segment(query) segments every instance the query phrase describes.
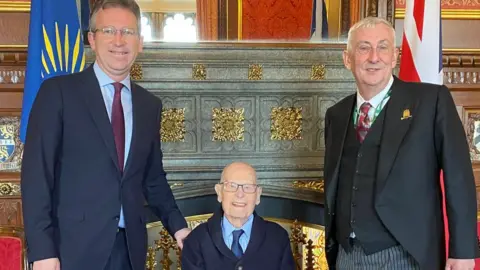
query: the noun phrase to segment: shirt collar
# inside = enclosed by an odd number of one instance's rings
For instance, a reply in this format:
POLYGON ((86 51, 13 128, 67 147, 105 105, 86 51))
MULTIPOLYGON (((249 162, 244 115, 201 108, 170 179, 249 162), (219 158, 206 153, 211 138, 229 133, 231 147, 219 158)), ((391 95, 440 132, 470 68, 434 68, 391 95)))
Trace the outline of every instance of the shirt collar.
POLYGON ((388 83, 384 89, 368 101, 365 100, 360 94, 358 90, 357 91, 357 108, 359 109, 361 105, 365 102, 369 102, 372 106, 372 108, 376 108, 380 104, 387 93, 391 87, 394 80, 392 75, 388 83))
POLYGON ((253 214, 251 214, 247 220, 243 225, 241 228, 235 228, 228 220, 225 216, 223 216, 222 221, 222 228, 224 235, 228 236, 228 237, 232 235, 233 231, 241 229, 243 230, 246 237, 249 238, 251 233, 253 222, 253 214))
MULTIPOLYGON (((93 66, 94 71, 97 78, 101 87, 106 87, 104 86, 110 85, 115 82, 115 81, 108 76, 100 67, 96 61, 93 66)), ((128 76, 123 80, 121 82, 127 90, 130 90, 131 86, 130 76, 128 76)))

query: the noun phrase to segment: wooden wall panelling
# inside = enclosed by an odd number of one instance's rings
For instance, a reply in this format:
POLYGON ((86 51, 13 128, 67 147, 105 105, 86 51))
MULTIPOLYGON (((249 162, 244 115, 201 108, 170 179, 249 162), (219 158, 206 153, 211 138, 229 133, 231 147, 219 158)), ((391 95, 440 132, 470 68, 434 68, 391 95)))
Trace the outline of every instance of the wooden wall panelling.
POLYGON ((28 44, 29 13, 25 12, 0 12, 0 45, 5 46, 19 46, 28 44))

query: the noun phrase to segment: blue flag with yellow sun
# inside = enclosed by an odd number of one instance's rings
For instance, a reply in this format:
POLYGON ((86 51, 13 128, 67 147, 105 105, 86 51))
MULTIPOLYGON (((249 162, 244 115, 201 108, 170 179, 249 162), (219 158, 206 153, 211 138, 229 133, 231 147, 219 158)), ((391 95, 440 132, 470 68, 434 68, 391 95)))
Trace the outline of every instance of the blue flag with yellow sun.
POLYGON ((80 25, 76 2, 76 0, 31 0, 31 6, 26 74, 21 118, 20 137, 23 143, 25 141, 26 131, 31 108, 41 84, 44 80, 58 75, 74 73, 83 70, 85 63, 85 59, 82 30, 80 25))

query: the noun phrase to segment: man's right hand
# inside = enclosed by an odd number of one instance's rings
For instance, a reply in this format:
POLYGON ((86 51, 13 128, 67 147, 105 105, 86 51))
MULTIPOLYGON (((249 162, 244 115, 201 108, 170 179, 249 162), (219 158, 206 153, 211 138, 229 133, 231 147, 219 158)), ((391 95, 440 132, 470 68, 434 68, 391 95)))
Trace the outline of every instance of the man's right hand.
POLYGON ((33 270, 60 270, 60 263, 58 258, 48 258, 50 259, 47 259, 36 261, 33 263, 33 270))

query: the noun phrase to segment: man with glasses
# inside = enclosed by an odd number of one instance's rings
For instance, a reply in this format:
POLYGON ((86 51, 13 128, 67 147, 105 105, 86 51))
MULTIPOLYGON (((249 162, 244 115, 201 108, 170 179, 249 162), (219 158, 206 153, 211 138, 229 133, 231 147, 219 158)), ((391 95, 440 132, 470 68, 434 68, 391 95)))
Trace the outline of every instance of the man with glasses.
POLYGON ((160 100, 145 89, 130 80, 129 71, 138 53, 142 51, 142 38, 140 34, 140 8, 134 0, 97 0, 93 6, 88 37, 92 49, 95 53, 95 63, 82 72, 50 79, 43 83, 33 106, 28 127, 21 178, 24 219, 29 262, 33 262, 33 270, 140 270, 145 268, 147 240, 145 209, 145 200, 181 248, 183 239, 189 232, 186 222, 175 201, 163 168, 159 133, 161 120, 162 105, 160 100))
POLYGON ((267 270, 294 270, 295 266, 288 234, 280 225, 265 220, 255 213, 255 206, 259 204, 262 188, 256 184, 257 179, 255 170, 248 164, 240 162, 234 162, 226 167, 222 173, 220 183, 215 185, 216 194, 221 206, 206 223, 198 225, 187 238, 184 243, 184 248, 182 254, 182 266, 183 270, 258 269, 267 270))
POLYGON ((343 55, 345 67, 352 72, 357 86, 357 91, 328 109, 325 118, 325 160, 324 164, 325 196, 326 253, 330 269, 376 269, 400 269, 405 270, 424 269, 471 270, 478 255, 476 224, 476 202, 475 185, 465 133, 450 92, 445 86, 422 83, 406 83, 392 75, 398 58, 398 50, 395 45, 395 32, 390 23, 382 19, 369 17, 357 22, 349 31, 347 47, 343 55), (447 261, 444 231, 440 177, 441 169, 444 173, 445 192, 450 235, 447 261))

